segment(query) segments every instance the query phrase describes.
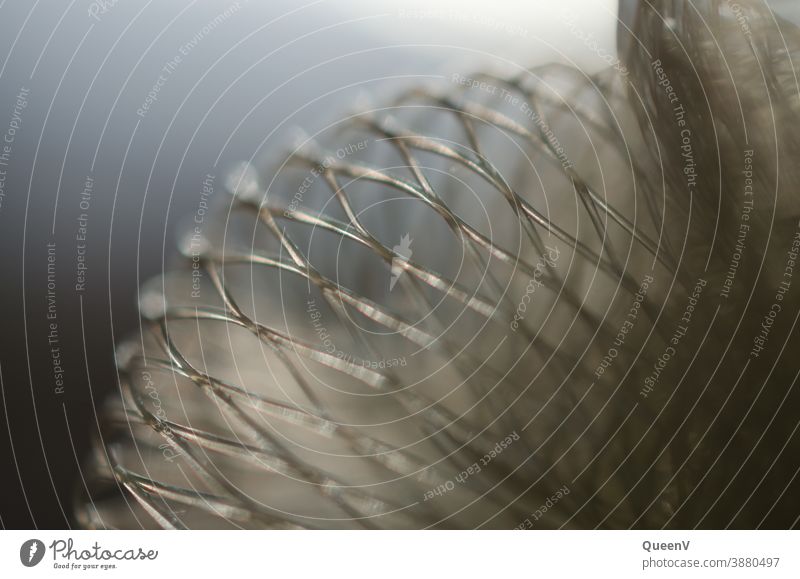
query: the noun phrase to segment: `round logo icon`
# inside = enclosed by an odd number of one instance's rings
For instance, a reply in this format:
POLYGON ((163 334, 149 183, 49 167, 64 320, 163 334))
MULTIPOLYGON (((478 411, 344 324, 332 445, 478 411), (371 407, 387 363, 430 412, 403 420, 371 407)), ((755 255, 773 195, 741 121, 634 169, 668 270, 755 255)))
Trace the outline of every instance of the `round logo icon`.
POLYGON ((23 543, 20 549, 20 559, 23 565, 27 567, 32 567, 40 563, 44 556, 45 552, 45 546, 43 542, 37 539, 30 539, 23 543))

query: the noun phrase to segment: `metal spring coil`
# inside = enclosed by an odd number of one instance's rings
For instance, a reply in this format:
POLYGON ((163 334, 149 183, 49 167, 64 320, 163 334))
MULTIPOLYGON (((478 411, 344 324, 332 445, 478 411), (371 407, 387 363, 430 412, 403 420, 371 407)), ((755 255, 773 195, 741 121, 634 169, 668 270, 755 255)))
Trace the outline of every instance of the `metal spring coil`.
MULTIPOLYGON (((736 314, 752 328, 757 314, 744 318, 746 291, 708 305, 722 286, 735 236, 710 237, 711 224, 724 231, 739 205, 685 197, 688 184, 668 107, 649 68, 655 53, 640 49, 625 75, 613 70, 592 75, 561 65, 464 76, 406 92, 384 107, 363 105, 324 134, 301 138, 288 158, 261 172, 248 162, 233 172, 207 226, 189 230, 181 247, 185 263, 142 289, 143 333, 118 349, 121 396, 109 403, 89 471, 92 492, 78 504, 81 523, 89 527, 339 528, 679 526, 726 521, 741 507, 714 502, 701 520, 693 506, 700 484, 732 476, 733 468, 710 474, 709 464, 752 427, 709 434, 711 419, 730 398, 736 372, 718 371, 736 314), (700 394, 686 395, 687 382, 706 387, 700 394), (709 364, 696 364, 700 348, 709 364)), ((673 14, 672 33, 693 30, 695 46, 703 45, 697 16, 665 2, 637 19, 637 34, 650 49, 667 52, 662 16, 673 14)), ((739 148, 714 139, 703 111, 690 119, 698 162, 717 160, 725 179, 737 180, 739 148)), ((667 71, 687 106, 696 85, 683 61, 667 71)), ((756 304, 772 287, 742 272, 739 278, 756 304)), ((720 127, 735 134, 737 112, 713 110, 720 127)), ((767 395, 782 395, 788 368, 771 375, 767 395)), ((737 25, 722 6, 710 11, 720 31, 737 25)), ((763 187, 776 181, 759 150, 756 171, 763 187)), ((753 214, 754 240, 767 236, 761 210, 753 214)), ((739 54, 753 45, 736 37, 721 49, 739 54)), ((717 63, 704 62, 701 81, 718 73, 717 63)), ((775 100, 781 114, 795 115, 792 105, 775 100)), ((722 186, 701 173, 699 186, 722 186)), ((780 82, 763 88, 774 95, 783 90, 780 82)), ((765 513, 754 505, 754 521, 765 513)))

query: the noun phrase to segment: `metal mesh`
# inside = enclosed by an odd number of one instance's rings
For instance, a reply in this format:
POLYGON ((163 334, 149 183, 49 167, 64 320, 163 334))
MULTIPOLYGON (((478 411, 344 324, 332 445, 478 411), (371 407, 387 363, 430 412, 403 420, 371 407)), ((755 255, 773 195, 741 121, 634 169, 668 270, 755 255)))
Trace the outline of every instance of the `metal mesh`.
POLYGON ((288 158, 259 171, 249 162, 233 172, 226 185, 231 194, 200 227, 190 227, 183 244, 184 264, 142 289, 143 332, 119 350, 121 397, 109 404, 91 468, 92 499, 78 509, 85 526, 381 528, 430 527, 514 527, 533 517, 541 527, 682 523, 679 513, 705 472, 702 467, 683 469, 690 457, 705 462, 715 449, 694 446, 724 392, 709 391, 709 414, 693 416, 687 435, 665 441, 654 434, 684 425, 698 403, 675 395, 700 345, 726 335, 725 327, 709 331, 721 309, 709 308, 682 341, 681 360, 659 375, 666 401, 641 394, 675 335, 675 323, 698 288, 698 263, 705 263, 704 284, 718 274, 709 249, 707 261, 693 258, 692 235, 707 228, 715 216, 694 217, 681 202, 681 171, 663 162, 673 154, 658 148, 670 120, 654 119, 657 83, 646 100, 617 70, 590 76, 569 67, 554 65, 502 74, 459 75, 407 92, 384 107, 361 103, 357 111, 313 138, 303 136, 288 158))

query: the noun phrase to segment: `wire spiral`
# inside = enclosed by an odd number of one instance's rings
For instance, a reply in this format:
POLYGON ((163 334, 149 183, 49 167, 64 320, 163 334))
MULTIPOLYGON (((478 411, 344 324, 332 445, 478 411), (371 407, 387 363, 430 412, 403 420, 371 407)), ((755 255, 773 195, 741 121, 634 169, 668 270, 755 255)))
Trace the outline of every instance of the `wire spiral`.
MULTIPOLYGON (((721 308, 687 309, 692 301, 705 300, 724 271, 729 245, 692 242, 723 212, 693 214, 681 200, 686 174, 674 162, 674 135, 657 89, 642 56, 632 67, 633 80, 613 69, 592 76, 559 64, 499 74, 454 75, 438 85, 418 87, 379 107, 365 103, 322 136, 302 137, 288 157, 266 171, 244 163, 225 183, 230 196, 216 204, 213 220, 189 230, 182 244, 183 265, 142 289, 143 333, 118 349, 121 397, 109 404, 92 464, 93 487, 108 489, 78 510, 85 526, 312 528, 518 527, 533 517, 541 527, 679 524, 704 470, 682 469, 691 458, 703 465, 720 447, 695 445, 724 392, 708 389, 709 413, 693 415, 686 436, 663 440, 698 407, 692 397, 674 397, 701 347, 726 335, 726 326, 714 326, 721 308), (670 350, 675 361, 661 364, 670 350)), ((711 156, 702 114, 693 119, 698 155, 711 156)), ((640 31, 658 39, 664 25, 640 18, 640 31)), ((687 88, 678 72, 671 70, 677 91, 687 88)))

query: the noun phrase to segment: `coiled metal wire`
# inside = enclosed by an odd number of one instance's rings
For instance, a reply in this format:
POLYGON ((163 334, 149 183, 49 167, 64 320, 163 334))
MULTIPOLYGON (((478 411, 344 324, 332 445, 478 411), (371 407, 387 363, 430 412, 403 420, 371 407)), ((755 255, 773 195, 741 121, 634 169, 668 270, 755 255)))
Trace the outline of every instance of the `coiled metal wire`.
MULTIPOLYGON (((697 200, 688 196, 680 139, 650 64, 664 49, 665 29, 676 38, 699 23, 698 16, 663 3, 637 19, 639 45, 623 70, 590 75, 561 64, 500 73, 452 74, 439 83, 414 88, 384 105, 364 104, 320 135, 302 136, 288 156, 259 169, 248 162, 232 172, 210 219, 186 231, 182 264, 142 289, 143 332, 118 348, 121 395, 109 403, 89 472, 90 496, 82 499, 78 512, 85 526, 282 528, 555 527, 684 525, 699 518, 686 505, 709 475, 707 466, 728 439, 726 430, 706 437, 708 426, 735 380, 724 371, 707 376, 728 354, 721 346, 733 319, 747 307, 718 297, 733 238, 723 216, 739 214, 721 195, 710 164, 698 166, 697 200), (709 364, 695 365, 700 348, 709 364)), ((668 76, 686 106, 698 162, 713 160, 724 180, 736 184, 740 170, 726 166, 739 156, 724 141, 738 129, 734 115, 692 102, 692 90, 719 71, 718 63, 702 62, 697 78, 690 76, 692 62, 662 55, 668 76)), ((776 50, 734 37, 720 49, 728 54, 776 50)), ((725 31, 737 24, 722 6, 708 12, 725 31)), ((777 180, 758 156, 760 184, 777 180)), ((758 282, 743 274, 740 282, 757 293, 758 282)), ((781 114, 792 115, 793 106, 776 101, 781 114)), ((695 30, 694 48, 709 40, 695 30)), ((759 88, 776 96, 780 83, 759 88)))

